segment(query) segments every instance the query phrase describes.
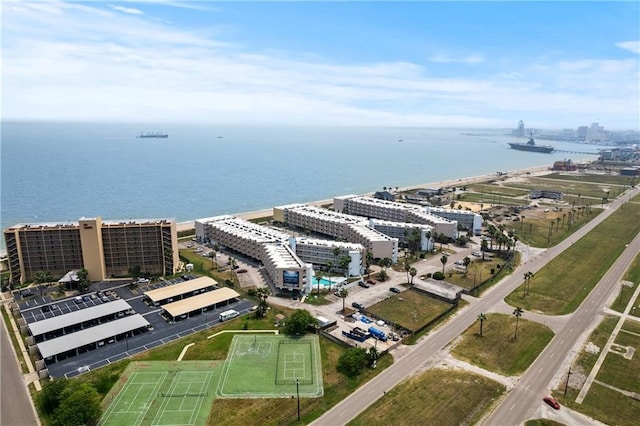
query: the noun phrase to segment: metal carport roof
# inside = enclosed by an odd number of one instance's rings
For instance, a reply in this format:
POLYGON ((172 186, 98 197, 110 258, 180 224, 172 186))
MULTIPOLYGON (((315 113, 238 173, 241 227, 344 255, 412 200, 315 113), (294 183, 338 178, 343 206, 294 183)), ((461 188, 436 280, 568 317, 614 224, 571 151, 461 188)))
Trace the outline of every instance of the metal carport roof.
POLYGON ((57 338, 42 342, 37 345, 41 355, 45 359, 74 349, 143 327, 149 326, 149 322, 140 315, 136 314, 103 324, 85 329, 57 338))
POLYGON ((191 297, 175 302, 164 305, 163 308, 166 312, 174 318, 181 315, 195 311, 199 309, 239 297, 239 293, 227 287, 222 288, 191 297))
POLYGON ((203 289, 210 286, 216 286, 218 283, 210 277, 200 277, 195 279, 172 285, 148 291, 143 293, 152 301, 155 302, 193 292, 193 291, 203 289))
POLYGON ((119 299, 114 301, 100 304, 98 305, 61 315, 27 324, 33 336, 41 335, 52 331, 61 329, 65 327, 72 326, 87 321, 130 309, 132 308, 126 301, 119 299))

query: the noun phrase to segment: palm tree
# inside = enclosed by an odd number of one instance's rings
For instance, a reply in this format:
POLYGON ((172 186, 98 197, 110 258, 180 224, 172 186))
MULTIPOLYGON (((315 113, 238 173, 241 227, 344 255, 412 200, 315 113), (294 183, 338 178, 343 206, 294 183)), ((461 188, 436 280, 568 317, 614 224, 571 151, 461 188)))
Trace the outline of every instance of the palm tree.
POLYGON ((441 262, 443 266, 442 267, 442 272, 444 275, 445 267, 446 262, 447 264, 448 258, 448 257, 443 255, 440 259, 441 262))
POLYGON ((346 298, 348 295, 348 290, 346 287, 342 287, 339 292, 339 295, 343 302, 343 308, 342 312, 344 315, 345 311, 345 304, 346 298))
POLYGON ((415 267, 411 267, 409 271, 410 279, 410 284, 413 285, 413 282, 414 278, 417 274, 417 270, 415 267))
POLYGON ((523 293, 526 295, 529 294, 530 281, 531 279, 534 275, 532 272, 528 271, 529 272, 524 273, 524 277, 525 281, 524 285, 524 289, 523 293))
POLYGON ((483 262, 485 259, 485 252, 487 251, 488 247, 487 241, 483 239, 481 242, 481 246, 482 258, 483 262))
POLYGON ((349 277, 349 266, 352 260, 350 256, 346 255, 345 256, 341 256, 339 259, 339 263, 340 267, 344 272, 346 278, 348 279, 349 277))
POLYGON ((317 270, 319 271, 314 271, 314 278, 316 279, 317 283, 317 293, 319 296, 320 292, 320 283, 323 277, 323 274, 321 270, 317 270))
POLYGON ((480 313, 477 318, 477 319, 480 323, 480 336, 483 336, 483 323, 486 319, 487 321, 487 317, 484 313, 480 313))
POLYGON ((524 312, 520 307, 516 307, 516 308, 513 313, 515 315, 516 319, 516 325, 515 329, 514 340, 517 340, 518 325, 519 321, 519 317, 523 315, 521 314, 524 312))
POLYGON ((404 269, 407 275, 407 282, 409 282, 409 274, 411 267, 411 266, 405 259, 404 265, 404 269))
POLYGON ((471 262, 471 259, 467 256, 463 259, 463 263, 465 267, 465 277, 467 276, 467 272, 468 266, 471 262))
POLYGON ((259 287, 256 291, 256 295, 261 299, 258 305, 256 312, 256 316, 261 318, 265 316, 267 312, 268 308, 268 304, 266 301, 270 295, 270 291, 268 287, 259 287))
POLYGON ((370 267, 374 260, 374 257, 371 251, 367 250, 365 260, 367 271, 367 278, 371 277, 370 276, 370 267))

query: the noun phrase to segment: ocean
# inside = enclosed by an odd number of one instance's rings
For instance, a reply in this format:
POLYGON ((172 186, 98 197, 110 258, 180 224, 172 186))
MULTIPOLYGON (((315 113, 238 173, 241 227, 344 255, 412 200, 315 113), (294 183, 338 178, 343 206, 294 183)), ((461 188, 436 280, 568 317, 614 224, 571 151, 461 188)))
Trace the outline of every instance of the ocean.
MULTIPOLYGON (((510 130, 409 128, 272 126, 237 126, 156 124, 3 122, 1 154, 1 223, 3 229, 16 223, 70 221, 85 217, 100 216, 105 219, 175 218, 178 222, 222 214, 233 214, 264 209, 283 204, 312 202, 340 195, 369 193, 387 187, 401 187, 551 164, 556 160, 570 158, 575 161, 596 156, 561 153, 541 154, 510 150, 506 142, 525 141, 509 135, 510 130), (168 139, 147 139, 135 138, 140 132, 168 132, 168 139)), ((553 141, 555 148, 567 151, 598 151, 595 146, 553 141)))

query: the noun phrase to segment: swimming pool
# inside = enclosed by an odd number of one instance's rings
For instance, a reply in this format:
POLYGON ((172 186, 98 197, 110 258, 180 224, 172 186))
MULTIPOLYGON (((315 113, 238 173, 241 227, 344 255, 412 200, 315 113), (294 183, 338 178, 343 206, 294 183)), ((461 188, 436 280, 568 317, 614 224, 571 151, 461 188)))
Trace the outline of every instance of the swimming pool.
MULTIPOLYGON (((322 277, 320 280, 320 285, 324 287, 334 287, 346 281, 346 278, 342 277, 322 277)), ((317 287, 318 286, 318 282, 315 277, 316 276, 313 276, 311 282, 313 287, 317 287)))

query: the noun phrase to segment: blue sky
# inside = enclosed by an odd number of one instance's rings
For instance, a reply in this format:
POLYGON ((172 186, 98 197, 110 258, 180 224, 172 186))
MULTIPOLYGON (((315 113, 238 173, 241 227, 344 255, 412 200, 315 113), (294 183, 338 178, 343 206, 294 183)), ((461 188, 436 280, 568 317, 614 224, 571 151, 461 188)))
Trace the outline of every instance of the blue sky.
POLYGON ((640 117, 640 8, 637 2, 481 2, 291 2, 73 1, 6 1, 2 2, 2 117, 11 120, 64 120, 158 122, 196 122, 220 124, 260 124, 365 125, 445 127, 514 127, 520 118, 533 128, 572 128, 598 121, 608 129, 638 129, 640 117))

